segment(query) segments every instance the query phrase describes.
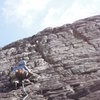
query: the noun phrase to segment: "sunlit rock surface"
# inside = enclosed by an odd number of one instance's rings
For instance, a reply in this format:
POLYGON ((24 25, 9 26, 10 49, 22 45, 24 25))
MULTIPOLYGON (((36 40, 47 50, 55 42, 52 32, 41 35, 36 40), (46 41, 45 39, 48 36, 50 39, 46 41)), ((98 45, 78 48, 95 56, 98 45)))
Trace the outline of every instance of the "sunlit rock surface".
POLYGON ((11 67, 16 65, 17 62, 22 58, 24 58, 27 62, 27 66, 35 73, 39 75, 39 77, 37 81, 25 87, 28 93, 28 96, 26 100, 100 100, 100 47, 100 16, 93 16, 95 17, 91 17, 77 21, 71 24, 67 24, 59 27, 51 28, 47 28, 42 31, 31 37, 20 40, 12 43, 2 48, 0 48, 0 100, 19 100, 22 96, 23 95, 21 86, 20 88, 16 90, 12 90, 9 86, 8 76, 7 76, 9 72, 11 67))

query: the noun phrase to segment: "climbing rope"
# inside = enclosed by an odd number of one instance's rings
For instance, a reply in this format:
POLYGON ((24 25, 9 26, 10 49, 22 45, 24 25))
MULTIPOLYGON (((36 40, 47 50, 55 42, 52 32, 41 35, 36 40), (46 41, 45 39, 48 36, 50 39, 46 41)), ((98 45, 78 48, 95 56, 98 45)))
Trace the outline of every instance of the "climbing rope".
POLYGON ((24 84, 24 79, 22 82, 22 89, 25 96, 24 96, 22 100, 24 100, 28 97, 28 93, 26 92, 24 84))

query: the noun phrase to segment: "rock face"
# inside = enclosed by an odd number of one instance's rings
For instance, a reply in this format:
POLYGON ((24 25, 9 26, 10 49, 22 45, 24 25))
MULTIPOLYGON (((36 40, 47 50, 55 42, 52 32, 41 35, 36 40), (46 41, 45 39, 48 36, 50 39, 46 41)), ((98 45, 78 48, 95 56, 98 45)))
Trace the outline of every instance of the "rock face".
POLYGON ((9 83, 7 76, 9 72, 11 67, 15 65, 21 58, 24 58, 27 62, 28 68, 32 69, 33 73, 37 73, 39 76, 37 82, 32 82, 32 84, 25 87, 28 93, 28 96, 26 100, 100 100, 100 68, 100 16, 93 16, 95 17, 91 17, 77 21, 72 24, 67 24, 60 27, 52 28, 47 28, 40 32, 38 34, 28 38, 14 42, 2 48, 0 48, 0 100, 18 100, 22 97, 22 93, 21 88, 20 88, 16 90, 11 90, 11 88, 6 83, 10 84, 9 83))

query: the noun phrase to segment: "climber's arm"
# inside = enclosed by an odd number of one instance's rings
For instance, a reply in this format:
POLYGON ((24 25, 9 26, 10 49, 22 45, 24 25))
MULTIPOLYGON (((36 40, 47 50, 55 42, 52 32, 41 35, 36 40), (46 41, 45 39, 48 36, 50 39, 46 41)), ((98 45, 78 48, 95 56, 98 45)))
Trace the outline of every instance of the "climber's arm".
POLYGON ((29 76, 33 75, 32 71, 26 66, 25 65, 25 69, 28 71, 29 75, 29 76))

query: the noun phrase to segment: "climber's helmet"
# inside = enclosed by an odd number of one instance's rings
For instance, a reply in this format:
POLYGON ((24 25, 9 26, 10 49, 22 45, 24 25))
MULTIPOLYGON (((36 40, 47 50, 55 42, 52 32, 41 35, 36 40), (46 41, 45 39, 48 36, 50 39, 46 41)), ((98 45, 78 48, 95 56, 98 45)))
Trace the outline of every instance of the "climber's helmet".
POLYGON ((26 65, 26 61, 22 60, 19 62, 19 65, 24 65, 25 66, 26 65))

